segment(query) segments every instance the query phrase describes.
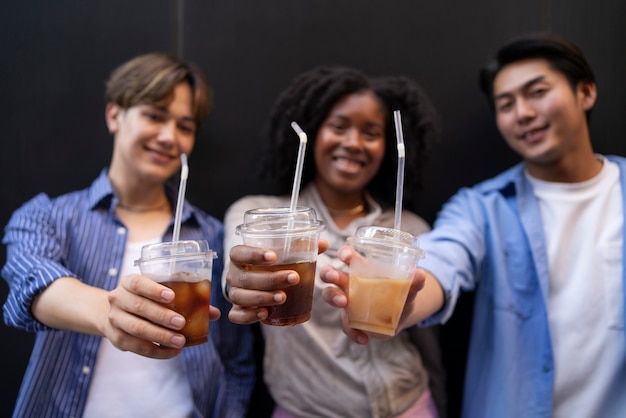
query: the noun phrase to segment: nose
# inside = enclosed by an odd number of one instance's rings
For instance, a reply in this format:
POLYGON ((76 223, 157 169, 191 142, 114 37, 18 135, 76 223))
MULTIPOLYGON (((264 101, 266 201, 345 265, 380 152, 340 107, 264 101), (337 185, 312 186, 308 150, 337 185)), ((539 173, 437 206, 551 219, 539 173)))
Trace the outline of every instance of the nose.
POLYGON ((342 139, 342 146, 350 150, 358 151, 362 149, 362 140, 361 135, 358 129, 352 128, 346 131, 342 139))
POLYGON ((534 108, 531 102, 523 98, 521 98, 516 101, 515 107, 516 113, 517 118, 520 123, 524 123, 530 120, 535 117, 536 113, 534 108))
POLYGON ((159 142, 169 143, 173 143, 175 141, 176 137, 177 128, 175 120, 169 120, 161 125, 159 132, 158 138, 157 138, 159 142))

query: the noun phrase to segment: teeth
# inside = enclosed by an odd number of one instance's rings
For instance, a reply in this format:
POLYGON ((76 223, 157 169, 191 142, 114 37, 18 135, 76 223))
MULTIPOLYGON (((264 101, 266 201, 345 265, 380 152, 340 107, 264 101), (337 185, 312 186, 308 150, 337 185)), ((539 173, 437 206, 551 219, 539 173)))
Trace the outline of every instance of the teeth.
POLYGON ((363 167, 364 163, 360 161, 343 157, 336 157, 335 160, 336 161, 343 165, 347 167, 358 165, 359 167, 363 167))
POLYGON ((537 129, 535 130, 534 130, 527 132, 522 135, 522 138, 525 139, 533 135, 540 130, 537 129))
POLYGON ((336 160, 340 160, 346 162, 346 163, 363 165, 364 164, 360 161, 344 157, 337 157, 336 160))

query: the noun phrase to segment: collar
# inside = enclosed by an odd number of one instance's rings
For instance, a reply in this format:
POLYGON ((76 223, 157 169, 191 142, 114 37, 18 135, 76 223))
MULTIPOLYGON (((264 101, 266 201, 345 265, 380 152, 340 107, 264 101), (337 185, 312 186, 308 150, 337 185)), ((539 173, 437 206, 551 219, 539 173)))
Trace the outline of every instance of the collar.
MULTIPOLYGON (((112 212, 119 202, 119 198, 113 188, 108 176, 108 168, 104 168, 91 185, 88 191, 88 203, 91 210, 98 208, 105 208, 112 212)), ((164 186, 167 198, 174 209, 177 201, 177 190, 167 181, 164 186)), ((187 200, 185 200, 181 220, 183 223, 193 216, 195 210, 187 200)))

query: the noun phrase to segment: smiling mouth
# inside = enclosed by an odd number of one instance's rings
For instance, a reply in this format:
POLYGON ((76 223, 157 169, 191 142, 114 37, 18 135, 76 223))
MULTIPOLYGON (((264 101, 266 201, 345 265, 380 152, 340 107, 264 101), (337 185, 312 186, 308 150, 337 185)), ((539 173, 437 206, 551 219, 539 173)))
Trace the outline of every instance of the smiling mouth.
POLYGON ((343 157, 339 156, 341 157, 333 157, 332 160, 341 164, 341 165, 345 165, 352 166, 357 165, 361 167, 365 167, 365 162, 359 160, 343 157))
POLYGON ((518 135, 518 138, 522 140, 530 140, 534 139, 536 135, 541 133, 547 129, 547 126, 543 126, 545 127, 541 127, 529 130, 524 132, 520 135, 518 135))
POLYGON ((176 158, 176 156, 173 156, 167 153, 162 152, 162 151, 150 148, 146 148, 147 151, 152 154, 156 156, 160 159, 164 159, 171 160, 176 158))

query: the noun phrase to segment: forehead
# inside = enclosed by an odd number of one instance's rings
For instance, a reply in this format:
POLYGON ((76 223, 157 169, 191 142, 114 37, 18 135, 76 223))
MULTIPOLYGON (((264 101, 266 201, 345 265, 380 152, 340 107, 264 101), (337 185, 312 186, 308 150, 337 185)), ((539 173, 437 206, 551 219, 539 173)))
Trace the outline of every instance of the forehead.
POLYGON ((494 79, 493 86, 493 93, 495 97, 522 89, 534 80, 552 80, 567 81, 566 77, 560 72, 552 68, 547 60, 542 58, 532 58, 518 61, 505 65, 498 73, 494 79))
POLYGON ((370 91, 364 91, 362 92, 352 93, 341 98, 332 108, 329 116, 338 116, 343 114, 362 113, 372 116, 382 118, 384 119, 384 112, 380 102, 374 93, 370 91))
POLYGON ((192 106, 193 96, 190 86, 186 83, 179 83, 174 88, 171 95, 162 100, 158 103, 155 103, 155 106, 176 114, 183 116, 191 116, 193 112, 192 106))

